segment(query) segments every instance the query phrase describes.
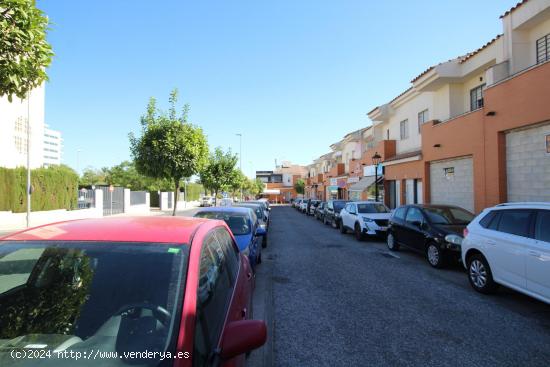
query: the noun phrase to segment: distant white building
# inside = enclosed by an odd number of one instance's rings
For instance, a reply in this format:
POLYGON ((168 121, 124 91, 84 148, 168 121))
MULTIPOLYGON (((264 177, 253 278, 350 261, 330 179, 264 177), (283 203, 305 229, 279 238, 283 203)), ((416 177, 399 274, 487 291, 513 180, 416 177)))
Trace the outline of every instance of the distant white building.
POLYGON ((44 109, 45 93, 43 85, 31 91, 29 100, 14 97, 10 104, 6 96, 0 98, 0 166, 10 168, 27 165, 27 151, 29 140, 30 142, 30 164, 31 168, 37 168, 43 166, 44 162, 43 158, 44 154, 43 148, 44 134, 44 109), (29 127, 28 116, 30 117, 30 134, 27 129, 29 127))
POLYGON ((61 132, 49 128, 46 124, 44 129, 43 152, 43 166, 48 167, 52 165, 60 165, 62 156, 62 147, 63 149, 61 132))
POLYGON ((61 132, 49 129, 45 124, 45 114, 44 110, 45 100, 45 93, 44 84, 32 90, 29 99, 21 99, 14 97, 10 104, 6 96, 0 98, 0 167, 14 168, 27 166, 27 151, 30 151, 30 168, 47 167, 51 165, 57 165, 61 164, 62 148, 61 132), (30 116, 30 123, 27 121, 30 116))

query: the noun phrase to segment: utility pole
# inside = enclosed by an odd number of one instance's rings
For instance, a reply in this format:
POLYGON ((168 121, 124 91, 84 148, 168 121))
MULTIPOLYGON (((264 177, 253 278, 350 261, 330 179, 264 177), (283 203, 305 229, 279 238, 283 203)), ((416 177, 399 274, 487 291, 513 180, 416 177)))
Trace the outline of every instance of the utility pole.
MULTIPOLYGON (((239 161, 240 161, 239 165, 241 173, 242 173, 242 133, 238 133, 235 135, 239 136, 239 161)), ((242 186, 241 184, 240 193, 240 200, 242 203, 243 199, 243 193, 242 186)))
POLYGON ((31 179, 30 156, 30 90, 27 94, 27 206, 26 225, 27 229, 30 225, 31 200, 31 179))

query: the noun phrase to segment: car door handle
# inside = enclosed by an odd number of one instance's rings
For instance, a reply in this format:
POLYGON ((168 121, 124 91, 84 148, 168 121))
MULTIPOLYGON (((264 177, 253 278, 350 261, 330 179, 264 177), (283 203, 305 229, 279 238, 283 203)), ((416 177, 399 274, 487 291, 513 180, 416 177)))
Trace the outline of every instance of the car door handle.
POLYGON ((529 255, 536 257, 541 257, 541 254, 539 252, 530 250, 529 253, 529 255))

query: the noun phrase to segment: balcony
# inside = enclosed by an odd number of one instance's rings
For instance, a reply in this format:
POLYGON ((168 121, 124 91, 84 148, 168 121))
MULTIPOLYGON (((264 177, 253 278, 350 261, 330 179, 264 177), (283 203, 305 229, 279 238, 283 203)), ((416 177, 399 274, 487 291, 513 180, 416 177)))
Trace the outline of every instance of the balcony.
POLYGON ((361 158, 359 162, 361 166, 372 165, 372 157, 376 152, 382 157, 382 161, 391 158, 396 155, 396 140, 383 140, 378 142, 370 142, 367 146, 367 150, 363 153, 361 158))
POLYGON ((330 177, 334 177, 343 176, 345 173, 345 164, 343 163, 338 163, 338 164, 330 169, 328 173, 329 178, 330 177))

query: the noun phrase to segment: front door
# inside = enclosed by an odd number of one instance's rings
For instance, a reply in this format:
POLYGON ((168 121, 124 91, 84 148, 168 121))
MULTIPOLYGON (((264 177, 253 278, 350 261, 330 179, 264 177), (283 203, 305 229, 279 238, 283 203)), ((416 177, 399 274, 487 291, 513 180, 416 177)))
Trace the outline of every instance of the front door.
POLYGON ((549 300, 550 300, 550 210, 539 210, 536 216, 535 225, 535 239, 531 240, 527 243, 526 264, 526 278, 528 290, 549 300))
POLYGON ((420 209, 416 207, 412 206, 408 209, 405 219, 405 225, 403 229, 404 234, 402 239, 405 245, 422 252, 424 251, 424 235, 422 230, 422 226, 425 221, 424 217, 420 209))

